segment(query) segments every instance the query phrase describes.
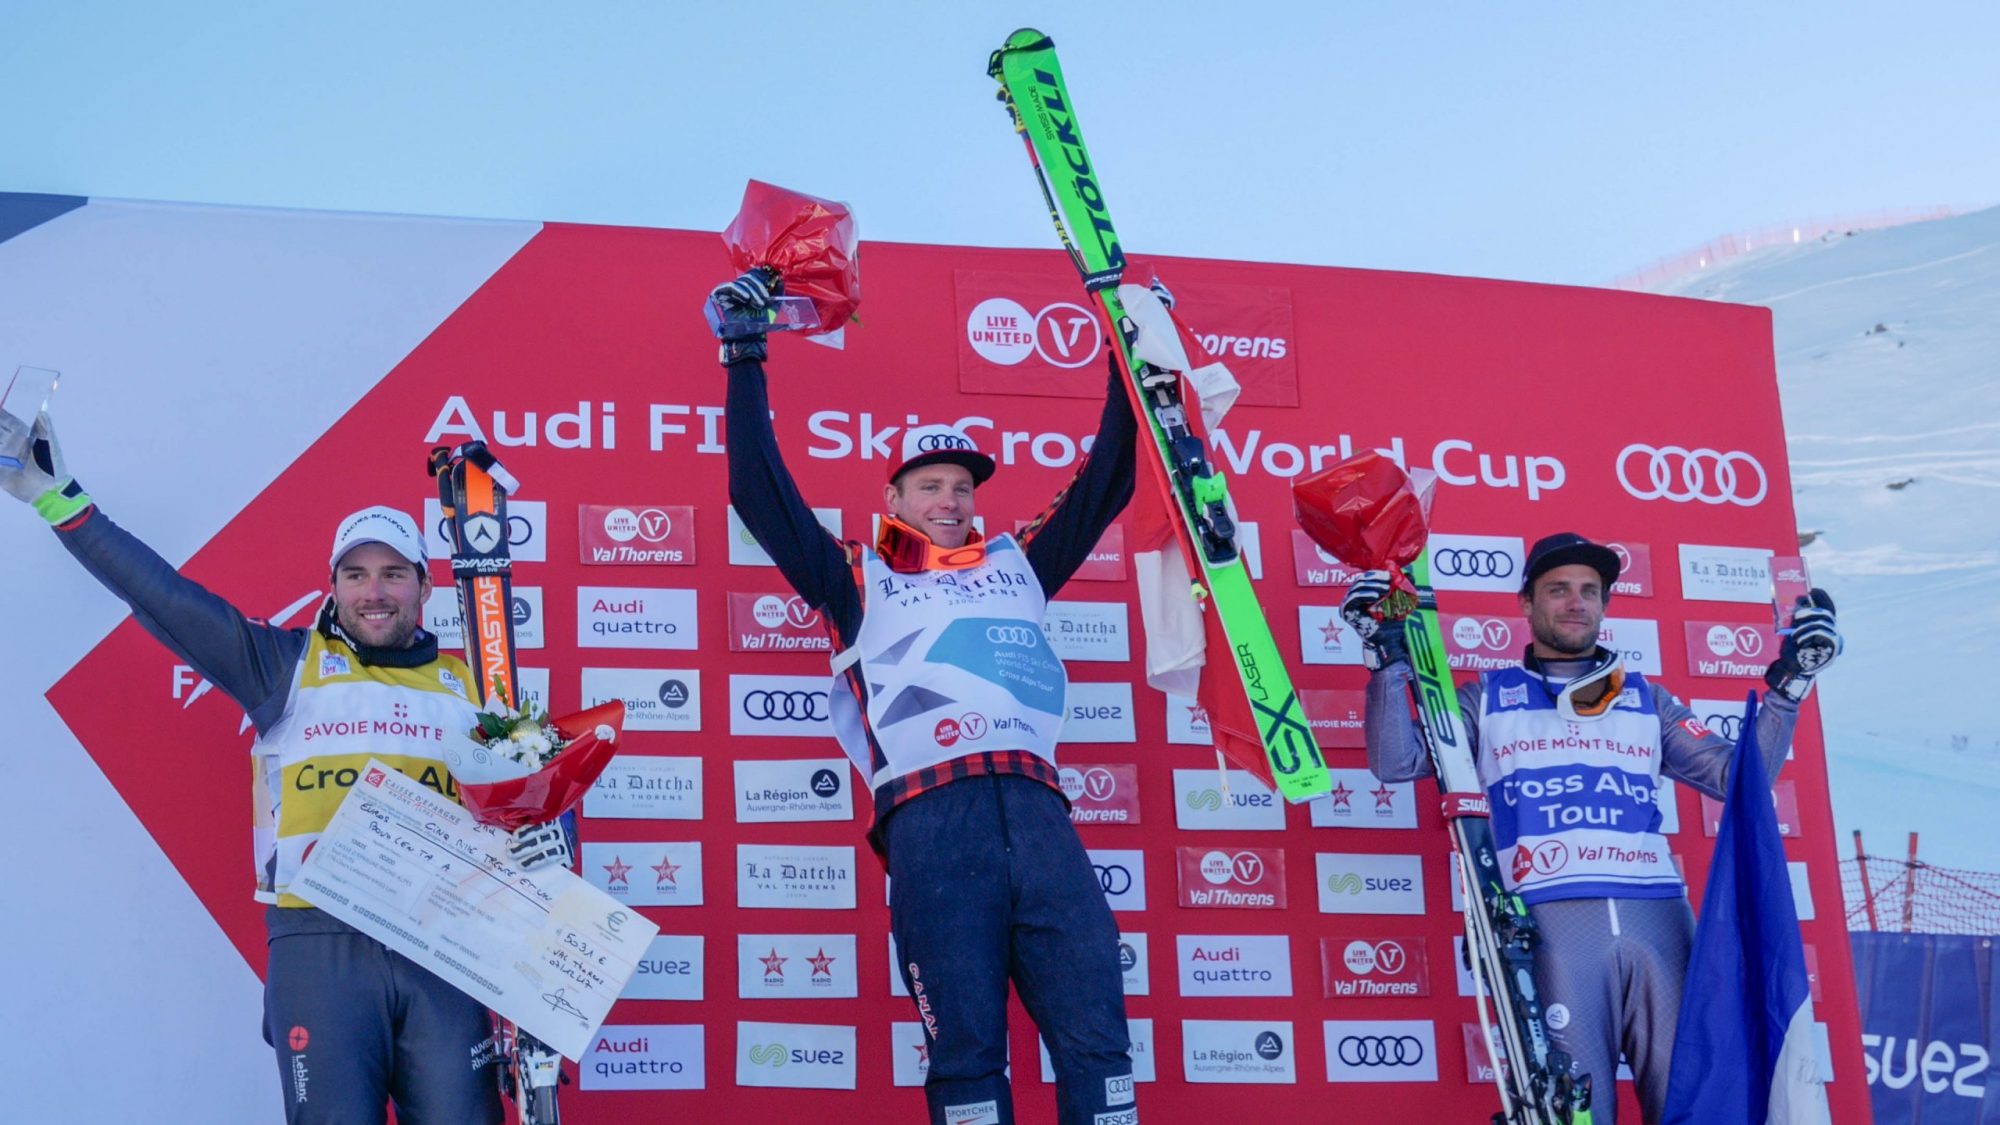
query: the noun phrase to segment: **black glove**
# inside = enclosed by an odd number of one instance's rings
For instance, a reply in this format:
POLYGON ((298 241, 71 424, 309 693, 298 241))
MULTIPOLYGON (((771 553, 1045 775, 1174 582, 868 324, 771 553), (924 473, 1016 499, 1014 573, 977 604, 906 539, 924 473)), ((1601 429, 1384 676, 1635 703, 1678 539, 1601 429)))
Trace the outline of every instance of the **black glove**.
POLYGON ((524 872, 533 872, 558 866, 570 867, 575 853, 575 816, 567 813, 553 821, 525 826, 511 834, 508 847, 513 858, 524 872))
POLYGON ((1843 640, 1837 629, 1834 602, 1826 591, 1816 587, 1797 601, 1790 628, 1784 638, 1779 655, 1767 669, 1764 678, 1768 687, 1796 702, 1803 700, 1810 691, 1815 676, 1836 658, 1843 648, 1843 640))
POLYGON ((1401 618, 1383 619, 1376 617, 1373 611, 1377 605, 1392 589, 1389 571, 1374 570, 1362 573, 1354 579, 1340 607, 1341 616, 1357 634, 1364 647, 1364 664, 1372 671, 1399 661, 1406 661, 1405 624, 1401 618))
POLYGON ((1170 290, 1156 277, 1149 284, 1149 288, 1154 295, 1159 298, 1162 304, 1170 310, 1175 306, 1176 301, 1170 290))
MULTIPOLYGON (((755 267, 732 280, 714 288, 708 298, 730 318, 761 316, 770 305, 771 299, 783 293, 782 280, 776 272, 768 267, 755 267)), ((721 344, 719 360, 725 366, 746 360, 765 361, 767 357, 767 343, 765 334, 755 334, 726 340, 721 344)))

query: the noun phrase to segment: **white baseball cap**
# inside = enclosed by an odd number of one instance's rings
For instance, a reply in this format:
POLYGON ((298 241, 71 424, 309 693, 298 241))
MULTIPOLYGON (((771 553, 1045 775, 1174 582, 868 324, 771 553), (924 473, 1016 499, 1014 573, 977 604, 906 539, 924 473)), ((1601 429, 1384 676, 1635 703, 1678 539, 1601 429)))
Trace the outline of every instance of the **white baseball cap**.
POLYGON ((404 512, 390 507, 377 505, 356 511, 341 521, 334 537, 329 566, 336 567, 343 556, 355 547, 370 543, 382 543, 423 571, 428 561, 424 537, 416 521, 404 512))
POLYGON ((976 485, 983 483, 993 475, 996 467, 994 460, 979 450, 975 442, 961 429, 949 425, 936 424, 906 429, 902 444, 902 460, 891 468, 889 479, 892 483, 906 471, 934 463, 948 463, 960 465, 970 472, 976 485))

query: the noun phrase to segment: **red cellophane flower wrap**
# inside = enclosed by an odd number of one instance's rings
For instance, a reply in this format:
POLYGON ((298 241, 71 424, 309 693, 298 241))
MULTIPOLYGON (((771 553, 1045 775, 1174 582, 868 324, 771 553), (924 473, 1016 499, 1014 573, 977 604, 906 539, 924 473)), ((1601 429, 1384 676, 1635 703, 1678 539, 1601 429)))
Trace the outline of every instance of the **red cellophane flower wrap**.
POLYGON ((809 297, 820 317, 819 332, 832 332, 851 318, 860 300, 856 226, 850 209, 845 205, 751 179, 747 185, 739 212, 722 234, 733 266, 740 272, 762 265, 774 269, 783 280, 785 295, 809 297))
POLYGON ((1429 488, 1420 492, 1399 464, 1375 451, 1354 456, 1293 483, 1294 512, 1302 528, 1320 546, 1346 564, 1361 570, 1390 570, 1394 589, 1414 601, 1415 587, 1404 569, 1420 555, 1428 538, 1427 519, 1429 488))
POLYGON ((548 720, 568 741, 545 766, 524 776, 487 783, 458 782, 461 803, 479 822, 511 832, 528 825, 546 823, 575 807, 608 765, 615 754, 625 712, 624 702, 615 700, 581 712, 548 720))

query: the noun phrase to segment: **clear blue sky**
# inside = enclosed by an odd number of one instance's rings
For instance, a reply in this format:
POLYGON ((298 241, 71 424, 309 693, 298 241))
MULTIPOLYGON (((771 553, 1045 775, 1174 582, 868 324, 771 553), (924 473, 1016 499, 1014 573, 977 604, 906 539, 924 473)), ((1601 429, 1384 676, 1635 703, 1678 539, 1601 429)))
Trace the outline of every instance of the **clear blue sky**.
POLYGON ((685 0, 417 0, 413 2, 0 0, 0 190, 338 209, 719 229, 751 176, 852 202, 868 239, 1050 246, 1047 220, 983 72, 985 53, 1017 25, 1034 24, 1055 36, 1122 235, 1134 250, 1594 284, 1723 232, 1873 208, 2000 201, 1994 106, 2000 106, 2000 4, 1098 3, 689 3, 685 0))

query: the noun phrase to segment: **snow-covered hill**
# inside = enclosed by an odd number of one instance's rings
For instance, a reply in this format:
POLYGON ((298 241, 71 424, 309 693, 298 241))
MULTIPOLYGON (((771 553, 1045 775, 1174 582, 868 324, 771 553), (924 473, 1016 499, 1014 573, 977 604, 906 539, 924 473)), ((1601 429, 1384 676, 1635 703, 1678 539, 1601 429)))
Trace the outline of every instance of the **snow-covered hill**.
POLYGON ((1754 253, 1662 288, 1665 293, 1766 306, 1774 311, 1776 355, 1802 540, 1812 575, 1836 597, 1848 650, 1820 684, 1836 820, 1846 854, 1850 829, 1862 829, 1870 853, 1901 854, 1908 831, 1920 831, 1922 858, 1942 865, 2000 869, 2000 586, 2000 207, 1955 218, 1849 234, 1754 253))

